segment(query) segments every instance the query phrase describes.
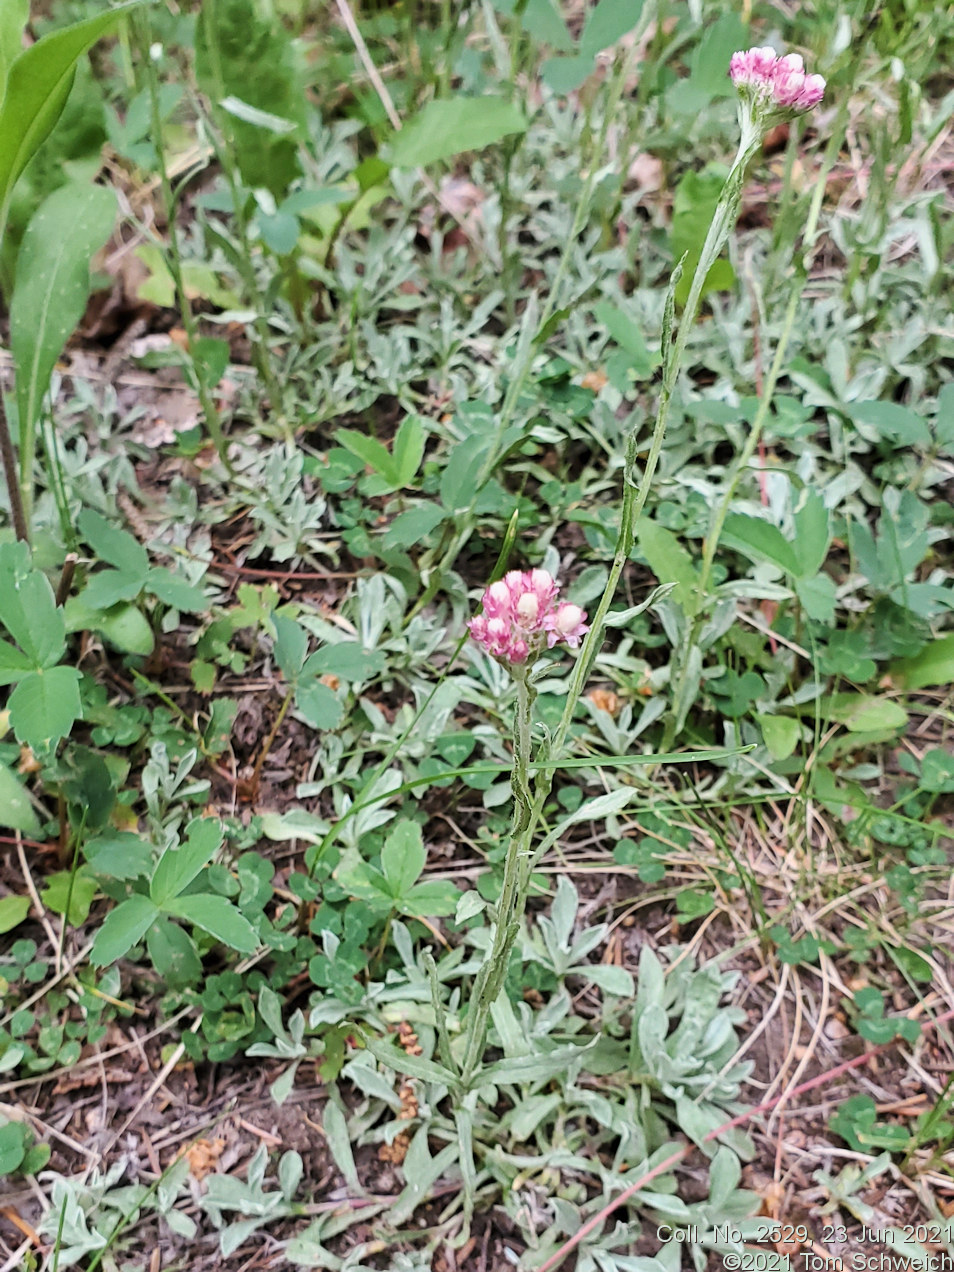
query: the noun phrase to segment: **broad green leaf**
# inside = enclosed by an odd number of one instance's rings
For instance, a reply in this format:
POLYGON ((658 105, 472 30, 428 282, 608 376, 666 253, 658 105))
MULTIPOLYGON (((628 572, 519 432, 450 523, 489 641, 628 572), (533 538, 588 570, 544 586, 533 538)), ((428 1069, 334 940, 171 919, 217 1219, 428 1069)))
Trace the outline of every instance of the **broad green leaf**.
POLYGON ((486 458, 490 443, 488 439, 475 433, 456 443, 451 450, 440 479, 440 497, 447 514, 452 514, 467 508, 474 497, 480 472, 486 458))
POLYGON ((93 549, 99 559, 126 574, 144 576, 149 568, 149 559, 146 550, 131 533, 113 524, 100 514, 88 508, 80 513, 77 522, 78 529, 85 540, 93 549))
POLYGON ((34 664, 29 657, 7 641, 0 639, 0 685, 6 685, 17 682, 34 669, 34 664))
POLYGON ((904 708, 898 703, 886 698, 869 695, 849 693, 839 693, 831 696, 826 704, 827 714, 832 720, 842 724, 851 732, 871 732, 900 729, 906 725, 908 717, 904 708))
POLYGON ((455 908, 455 923, 459 925, 464 924, 477 915, 483 912, 487 904, 477 891, 469 890, 460 895, 455 908))
POLYGON ((874 430, 877 437, 887 439, 897 446, 917 446, 928 449, 932 442, 930 430, 925 420, 914 411, 897 403, 877 401, 854 402, 844 408, 851 419, 874 430))
POLYGON ((23 32, 29 17, 29 0, 1 0, 0 5, 0 103, 2 101, 9 71, 12 64, 22 51, 22 40, 23 32))
POLYGON ((801 727, 798 721, 792 717, 760 715, 758 719, 766 746, 773 759, 777 761, 786 759, 794 752, 801 735, 801 727))
POLYGON ((183 577, 164 567, 153 567, 147 574, 145 582, 146 589, 164 603, 178 610, 190 613, 204 613, 209 609, 211 603, 201 588, 191 584, 183 577))
POLYGON ((16 386, 20 428, 29 431, 35 426, 56 360, 82 317, 90 293, 90 258, 104 245, 112 230, 117 210, 116 194, 105 186, 74 183, 58 189, 40 205, 27 227, 18 256, 17 277, 10 308, 10 343, 16 369, 16 386))
POLYGON ((116 23, 118 17, 138 4, 140 0, 130 0, 109 11, 44 36, 15 59, 10 66, 0 113, 0 240, 4 234, 13 186, 26 165, 52 130, 63 109, 73 81, 76 62, 96 41, 116 23))
POLYGON ((130 602, 138 597, 143 588, 144 576, 108 568, 92 575, 80 596, 83 607, 88 611, 108 611, 122 604, 130 602))
MULTIPOLYGON (((185 259, 182 264, 182 278, 184 291, 189 299, 203 299, 222 309, 241 309, 240 295, 226 286, 217 271, 205 262, 185 259)), ((147 277, 136 289, 137 298, 167 308, 175 308, 177 304, 175 281, 158 246, 147 242, 135 249, 134 254, 147 269, 147 277)), ((183 353, 183 365, 188 360, 183 353)))
POLYGON ((385 660, 380 652, 366 650, 358 641, 343 641, 338 643, 324 645, 307 659, 303 669, 303 676, 319 676, 323 674, 331 674, 353 682, 366 681, 385 670, 385 660))
POLYGON ((20 1167, 26 1155, 29 1136, 28 1127, 23 1123, 10 1120, 0 1127, 0 1177, 11 1174, 20 1167))
POLYGON ((121 880, 130 880, 147 875, 152 864, 153 851, 150 844, 138 835, 131 832, 113 831, 109 830, 85 842, 83 853, 90 868, 97 873, 121 880))
POLYGON ((526 0, 520 18, 523 27, 536 43, 548 45, 562 52, 570 52, 575 45, 570 34, 554 0, 526 0))
POLYGON ((69 925, 75 927, 79 926, 85 922, 99 887, 97 880, 82 867, 73 872, 67 871, 58 871, 48 877, 40 895, 45 907, 58 914, 66 914, 69 925))
POLYGON ((492 96, 472 97, 456 96, 430 102, 390 140, 385 157, 397 168, 418 168, 464 152, 478 150, 501 141, 504 137, 525 132, 527 125, 526 118, 518 106, 502 98, 492 96))
POLYGON ((426 851, 423 846, 421 828, 416 822, 400 821, 390 832, 381 853, 381 867, 392 896, 398 898, 405 896, 421 875, 426 861, 426 851))
POLYGON ((954 793, 954 754, 942 748, 933 748, 922 755, 920 785, 923 790, 941 793, 954 793))
POLYGON ((431 917, 448 916, 455 913, 460 893, 458 888, 449 881, 427 881, 415 885, 409 891, 404 893, 397 907, 400 912, 410 917, 431 917))
POLYGON ((796 594, 805 612, 809 618, 829 625, 833 623, 837 596, 836 585, 827 574, 821 573, 811 577, 797 579, 795 583, 796 594))
MULTIPOLYGON (((683 305, 688 297, 696 268, 725 180, 725 171, 720 165, 709 165, 700 172, 689 170, 681 179, 674 194, 671 236, 671 247, 674 260, 682 262, 683 269, 674 289, 675 304, 683 305)), ((734 284, 735 275, 731 264, 724 259, 719 259, 710 267, 701 295, 716 290, 726 290, 734 284)), ((728 65, 728 55, 718 68, 718 75, 732 87, 724 68, 728 65)), ((664 341, 663 348, 669 347, 664 341)))
POLYGON ((646 378, 652 374, 659 361, 658 353, 650 351, 639 327, 633 318, 618 306, 602 300, 593 307, 594 317, 605 327, 616 344, 629 355, 629 365, 638 378, 646 378))
POLYGON ((65 650, 65 625, 62 612, 56 605, 52 588, 45 576, 31 565, 28 548, 22 543, 0 543, 0 621, 37 669, 56 665, 65 650))
POLYGON ((799 566, 799 574, 803 577, 809 577, 820 571, 827 555, 831 539, 830 515, 821 496, 815 491, 809 491, 798 511, 794 514, 795 532, 793 547, 799 566))
POLYGON ((570 55, 553 57, 545 60, 541 66, 540 76, 544 84, 557 96, 565 96, 577 89, 595 69, 594 56, 570 55))
POLYGON ((332 690, 318 680, 310 678, 300 681, 295 694, 295 705, 308 724, 314 729, 333 729, 340 723, 343 715, 343 706, 332 690))
POLYGON ((80 596, 69 597, 64 608, 66 631, 70 633, 83 630, 95 631, 106 638, 110 644, 122 652, 147 656, 152 652, 155 642, 153 631, 145 617, 135 605, 121 602, 105 609, 88 606, 85 591, 80 596))
POLYGON ((398 481, 399 488, 405 488, 413 481, 423 456, 426 436, 420 417, 416 415, 408 415, 402 422, 395 437, 392 456, 398 481))
POLYGON ((701 113, 713 99, 734 95, 734 89, 727 73, 730 57, 735 50, 746 47, 748 42, 745 24, 736 13, 726 13, 704 28, 704 32, 691 57, 689 77, 675 82, 667 91, 667 102, 674 111, 683 116, 701 113))
MULTIPOLYGON (((284 200, 278 210, 281 214, 294 215, 306 212, 313 207, 329 204, 338 204, 351 202, 355 196, 354 189, 346 189, 339 186, 331 186, 317 189, 300 189, 284 200)), ((385 174, 388 169, 384 166, 385 174)))
POLYGON ((92 963, 98 967, 113 963, 124 956, 146 933, 148 929, 158 916, 158 910, 149 898, 136 894, 121 903, 108 914, 96 936, 90 956, 92 963))
POLYGON ((397 489, 401 484, 397 466, 390 452, 377 440, 354 430, 338 429, 335 436, 337 441, 387 481, 392 488, 397 489))
POLYGON ((672 532, 649 519, 641 519, 638 528, 639 547, 661 584, 676 583, 674 595, 685 612, 694 612, 699 602, 698 591, 698 573, 689 554, 672 532))
POLYGON ((202 978, 202 966, 194 942, 185 930, 161 914, 150 927, 146 935, 147 948, 151 961, 164 981, 171 987, 197 984, 202 978))
POLYGON ((271 215, 259 212, 255 218, 262 240, 271 251, 280 256, 288 255, 293 251, 298 242, 301 231, 300 223, 295 216, 282 212, 271 215))
POLYGON ((301 671, 307 655, 308 635, 303 627, 285 614, 276 613, 273 618, 276 635, 274 646, 275 658, 286 680, 292 684, 296 681, 301 671))
POLYGON ((754 562, 767 561, 794 577, 798 577, 800 573, 799 562, 792 544, 784 536, 778 527, 761 518, 742 514, 730 514, 726 518, 721 540, 727 545, 741 552, 754 562))
POLYGON ((365 862, 358 862, 349 868, 340 868, 335 874, 336 882, 352 896, 387 911, 393 908, 394 898, 383 875, 365 862))
POLYGON ((406 548, 419 543, 426 539, 447 516, 447 512, 440 504, 428 503, 410 507, 396 516, 390 523, 384 536, 385 545, 389 548, 406 548))
POLYGON ((592 56, 614 45, 638 24, 642 16, 643 0, 598 0, 597 4, 588 12, 579 41, 580 52, 592 56))
POLYGON ((18 830, 31 837, 36 837, 40 830, 40 823, 24 787, 10 769, 0 763, 0 825, 13 830, 18 830))
POLYGON ((35 751, 40 751, 48 745, 54 745, 69 733, 75 720, 80 717, 82 710, 78 687, 80 672, 73 667, 57 666, 45 670, 33 672, 20 681, 12 693, 8 702, 11 724, 18 740, 28 745, 35 751))
POLYGON ((186 842, 175 848, 167 848, 157 865, 150 886, 150 896, 157 906, 162 907, 172 898, 178 896, 210 861, 223 842, 223 828, 217 818, 195 818, 188 825, 186 842))
POLYGON ((193 924, 228 946, 242 953, 251 954, 258 948, 258 939, 254 929, 237 908, 224 897, 208 894, 201 894, 177 898, 163 906, 164 911, 193 924))
POLYGON ((13 895, 8 895, 0 898, 0 935, 11 930, 25 920, 29 912, 31 902, 28 896, 24 897, 13 895))

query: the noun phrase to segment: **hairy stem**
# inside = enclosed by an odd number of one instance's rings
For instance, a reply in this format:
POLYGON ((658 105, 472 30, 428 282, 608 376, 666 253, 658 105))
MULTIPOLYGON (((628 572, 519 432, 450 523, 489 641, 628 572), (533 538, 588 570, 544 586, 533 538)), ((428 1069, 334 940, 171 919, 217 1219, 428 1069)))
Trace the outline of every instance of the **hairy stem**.
POLYGON ((523 862, 529 857, 529 848, 535 822, 535 802, 531 794, 529 769, 531 746, 532 707, 536 694, 528 682, 528 669, 515 670, 518 694, 514 734, 514 767, 512 781, 514 803, 512 831, 505 861, 503 885, 497 907, 492 943, 475 982, 472 1007, 468 1019, 462 1073, 462 1081, 465 1091, 480 1066, 485 1046, 490 1011, 502 988, 526 903, 527 889, 521 886, 524 873, 523 862))
MULTIPOLYGON (((562 751, 575 709, 602 643, 605 619, 634 544, 637 526, 648 498, 663 445, 673 393, 682 364, 686 345, 697 313, 706 276, 722 249, 738 213, 745 171, 760 142, 760 136, 751 129, 743 128, 743 135, 736 158, 726 180, 697 264, 674 344, 666 347, 669 325, 664 323, 663 378, 649 453, 640 480, 635 479, 637 440, 635 432, 630 438, 627 451, 620 528, 609 577, 570 678, 564 711, 552 741, 550 753, 555 759, 562 751)), ((670 305, 678 274, 677 270, 670 288, 670 305)))
POLYGON ((690 615, 684 636, 673 660, 671 710, 665 725, 661 746, 663 753, 670 749, 684 722, 694 696, 687 682, 689 674, 689 656, 698 639, 711 598, 709 594, 714 558, 729 510, 743 475, 747 470, 761 438, 770 411, 776 385, 783 368, 809 268, 810 253, 816 236, 826 184, 825 178, 838 152, 842 131, 837 127, 833 132, 813 195, 803 233, 804 250, 798 260, 799 281, 791 290, 773 360, 763 388, 756 416, 721 497, 713 512, 700 566, 696 612, 690 615))

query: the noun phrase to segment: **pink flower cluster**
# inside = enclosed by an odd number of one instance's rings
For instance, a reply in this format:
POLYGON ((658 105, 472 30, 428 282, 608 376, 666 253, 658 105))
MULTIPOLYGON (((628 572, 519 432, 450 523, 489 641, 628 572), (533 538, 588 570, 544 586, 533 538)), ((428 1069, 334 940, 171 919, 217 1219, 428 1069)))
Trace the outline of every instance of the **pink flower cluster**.
POLYGON ((557 601, 559 586, 547 570, 536 569, 529 571, 512 570, 486 589, 482 598, 483 614, 469 620, 468 627, 472 638, 494 657, 511 664, 521 664, 531 657, 563 640, 574 649, 588 630, 585 612, 575 604, 557 601))
POLYGON ((782 110, 801 111, 810 110, 821 102, 825 88, 825 78, 816 74, 805 74, 803 59, 797 53, 778 57, 772 47, 756 47, 743 52, 735 52, 731 57, 729 74, 737 88, 750 90, 759 99, 782 110))

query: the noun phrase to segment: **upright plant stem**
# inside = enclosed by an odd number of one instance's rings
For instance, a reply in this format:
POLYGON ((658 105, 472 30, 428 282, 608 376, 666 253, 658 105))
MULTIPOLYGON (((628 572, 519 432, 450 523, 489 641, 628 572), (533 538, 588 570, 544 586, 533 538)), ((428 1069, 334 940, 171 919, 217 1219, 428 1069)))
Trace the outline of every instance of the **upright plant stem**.
POLYGON ((185 289, 176 221, 176 201, 169 176, 162 139, 158 77, 155 63, 152 56, 148 21, 143 15, 135 15, 134 26, 139 53, 144 65, 150 104, 152 129, 156 147, 169 246, 167 263, 173 278, 179 311, 187 339, 199 399, 205 421, 219 457, 230 475, 235 473, 227 452, 227 445, 220 419, 201 361, 195 358, 194 351, 198 330, 191 303, 185 289))
POLYGON ((535 823, 535 802, 531 794, 530 775, 532 708, 536 694, 528 681, 528 668, 515 669, 518 695, 514 735, 514 766, 512 780, 514 804, 511 836, 505 860, 503 884, 497 906, 492 943, 476 979, 471 1010, 468 1018, 462 1070, 462 1082, 465 1090, 480 1066, 484 1050, 490 1011, 500 992, 507 974, 510 956, 526 903, 527 891, 521 884, 535 823))
POLYGON ((16 458, 9 429, 2 392, 0 392, 0 453, 11 510, 12 519, 16 538, 24 542, 29 542, 29 530, 22 498, 16 458))
POLYGON ((690 616, 683 639, 674 659, 672 677, 672 707, 665 726, 660 748, 664 753, 670 749, 682 725, 691 702, 686 681, 689 674, 689 655, 698 638, 708 605, 714 558, 729 510, 743 475, 747 470, 758 445, 770 411, 776 385, 783 368, 809 268, 809 255, 817 232, 827 175, 839 151, 844 119, 844 107, 841 116, 842 127, 833 129, 814 191, 803 233, 804 250, 798 262, 800 282, 791 289, 778 341, 753 424, 732 470, 729 480, 715 509, 705 541, 700 569, 697 596, 698 610, 690 616))
MULTIPOLYGON (((649 495, 664 440, 671 401, 708 272, 723 247, 738 212, 745 171, 762 138, 753 128, 745 126, 737 155, 724 186, 697 264, 675 342, 668 345, 672 326, 673 292, 681 272, 678 268, 672 279, 663 336, 663 380, 650 449, 641 480, 634 480, 637 440, 635 432, 628 442, 620 528, 609 578, 570 678, 564 712, 549 748, 550 759, 560 757, 578 699, 602 642, 605 619, 635 539, 636 527, 649 495)), ((526 668, 514 668, 518 694, 514 739, 513 823, 492 942, 475 982, 474 1001, 468 1023, 461 1082, 466 1089, 478 1073, 484 1049, 490 1010, 502 988, 527 900, 532 867, 531 845, 533 834, 552 785, 554 769, 539 770, 532 794, 528 772, 533 695, 526 668)))
MULTIPOLYGON (((609 577, 570 678, 564 711, 550 747, 551 757, 558 757, 563 748, 576 705, 601 645, 606 616, 634 544, 637 525, 649 495, 664 440, 673 393, 681 367, 688 338, 697 313, 704 283, 710 269, 722 249, 737 215, 746 168, 760 142, 760 135, 743 127, 743 135, 736 158, 726 180, 700 255, 674 345, 663 348, 663 378, 649 452, 641 480, 636 481, 634 475, 637 440, 635 433, 630 437, 626 461, 620 528, 609 577)), ((675 274, 670 291, 670 303, 677 278, 675 274)), ((664 343, 668 337, 667 327, 663 333, 664 343)))

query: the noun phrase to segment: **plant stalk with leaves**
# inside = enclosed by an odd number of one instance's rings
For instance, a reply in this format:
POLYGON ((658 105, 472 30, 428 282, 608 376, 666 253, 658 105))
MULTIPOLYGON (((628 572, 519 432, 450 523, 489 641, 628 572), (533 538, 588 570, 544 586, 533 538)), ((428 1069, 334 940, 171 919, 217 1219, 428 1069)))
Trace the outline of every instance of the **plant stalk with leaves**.
MULTIPOLYGON (((471 621, 471 635, 512 670, 519 691, 514 735, 513 824, 505 862, 504 885, 497 909, 493 941, 476 981, 464 1052, 463 1086, 473 1085, 480 1068, 490 1011, 502 987, 527 900, 534 856, 530 844, 552 784, 577 704, 602 643, 608 612, 635 540, 636 528, 649 495, 664 440, 673 395, 708 273, 722 250, 738 214, 747 169, 760 146, 767 127, 816 105, 825 87, 820 76, 806 76, 799 57, 776 58, 773 50, 762 49, 734 55, 731 73, 739 91, 740 144, 713 215, 674 341, 675 291, 682 273, 683 261, 674 269, 666 301, 662 334, 663 380, 649 452, 641 478, 636 476, 638 437, 635 431, 628 440, 620 528, 609 577, 589 627, 574 626, 570 643, 584 640, 570 679, 563 714, 548 748, 550 764, 539 770, 531 796, 529 774, 533 694, 527 660, 535 651, 525 623, 548 623, 541 613, 554 602, 555 592, 543 595, 532 581, 544 571, 512 572, 484 594, 484 615, 471 621)), ((561 627, 557 616, 550 618, 551 629, 561 627)))

